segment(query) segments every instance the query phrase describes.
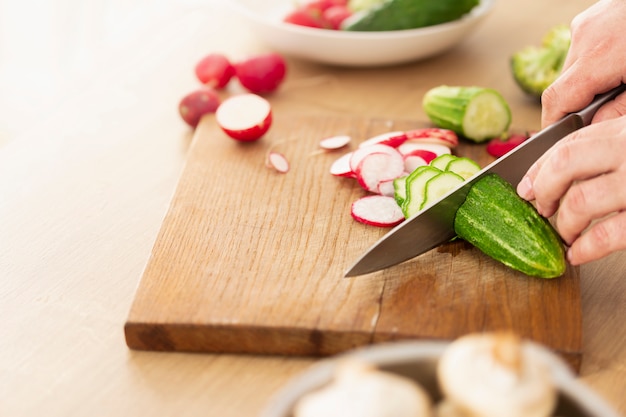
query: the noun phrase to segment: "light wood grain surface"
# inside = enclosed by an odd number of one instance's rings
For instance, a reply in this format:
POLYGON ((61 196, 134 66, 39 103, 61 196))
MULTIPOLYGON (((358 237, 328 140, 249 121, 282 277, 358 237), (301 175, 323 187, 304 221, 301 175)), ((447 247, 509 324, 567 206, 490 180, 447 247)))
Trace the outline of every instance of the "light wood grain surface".
MULTIPOLYGON (((269 356, 161 353, 130 351, 125 344, 123 326, 184 164, 192 134, 177 116, 176 108, 179 98, 197 85, 191 68, 197 59, 210 51, 224 51, 235 57, 266 50, 248 31, 224 11, 222 1, 111 1, 80 2, 71 0, 17 2, 0 0, 0 317, 0 416, 138 416, 255 416, 278 389, 315 360, 269 356)), ((423 119, 419 103, 426 88, 439 83, 484 84, 498 88, 513 107, 515 128, 537 129, 540 111, 537 104, 520 93, 511 78, 506 57, 521 46, 537 42, 550 25, 567 22, 592 1, 499 0, 491 17, 459 47, 442 56, 418 63, 383 69, 344 69, 291 60, 288 80, 274 100, 275 111, 404 119, 423 119)), ((626 279, 626 253, 620 253, 581 268, 583 328, 583 360, 580 378, 625 414, 626 350, 626 279)))

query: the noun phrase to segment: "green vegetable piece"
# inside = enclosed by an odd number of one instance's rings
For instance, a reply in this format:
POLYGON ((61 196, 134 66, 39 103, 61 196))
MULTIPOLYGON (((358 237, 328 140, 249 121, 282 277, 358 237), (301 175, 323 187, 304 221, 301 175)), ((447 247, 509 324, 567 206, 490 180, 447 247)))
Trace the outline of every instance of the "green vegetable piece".
POLYGON ((469 191, 465 201, 457 211, 454 222, 454 228, 457 235, 470 243, 487 255, 511 268, 531 276, 543 278, 554 278, 563 275, 566 268, 565 253, 561 240, 549 221, 538 213, 533 205, 519 197, 511 185, 496 174, 488 174, 476 182, 469 191))
POLYGON ((351 11, 355 12, 369 9, 373 7, 382 4, 387 0, 349 0, 348 7, 351 11))
POLYGON ((408 176, 404 176, 397 178, 393 181, 394 189, 394 198, 397 204, 401 207, 406 199, 406 181, 408 176))
POLYGON ((438 156, 429 163, 429 165, 437 168, 441 170, 441 171, 445 171, 449 163, 458 158, 454 155, 450 154, 443 154, 438 156))
POLYGON ((465 181, 461 176, 451 171, 445 171, 429 179, 426 183, 424 191, 424 200, 421 202, 420 211, 425 209, 428 206, 438 201, 446 194, 457 186, 465 181))
POLYGON ((427 181, 433 177, 441 173, 442 171, 429 165, 419 167, 410 174, 409 175, 406 180, 406 197, 401 207, 403 213, 406 219, 419 212, 425 196, 425 189, 427 181))
POLYGON ((479 143, 503 135, 509 128, 512 118, 510 107, 500 93, 493 89, 473 86, 450 86, 442 85, 429 90, 423 98, 423 109, 430 120, 440 128, 449 129, 470 140, 479 143))
POLYGON ((451 171, 459 175, 464 179, 468 179, 480 171, 481 167, 478 163, 471 159, 466 157, 458 157, 453 159, 446 165, 445 170, 447 171, 451 171))
POLYGON ((479 4, 479 0, 385 0, 370 7, 355 13, 342 24, 342 29, 352 31, 387 31, 411 29, 429 26, 456 20, 468 13, 479 4))
POLYGON ((510 64, 513 77, 517 85, 524 91, 530 95, 539 98, 543 92, 550 84, 556 80, 560 73, 571 42, 571 35, 569 27, 564 25, 559 25, 554 27, 544 36, 541 46, 528 46, 511 55, 510 64))

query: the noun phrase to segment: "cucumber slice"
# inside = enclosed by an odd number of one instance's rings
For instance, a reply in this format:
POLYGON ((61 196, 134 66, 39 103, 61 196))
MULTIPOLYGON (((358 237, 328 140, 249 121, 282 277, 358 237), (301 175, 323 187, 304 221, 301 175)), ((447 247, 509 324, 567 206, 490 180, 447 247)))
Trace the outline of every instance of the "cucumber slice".
POLYGON ((431 204, 436 202, 451 190, 465 181, 460 175, 450 171, 445 171, 429 179, 426 183, 424 191, 424 198, 420 206, 420 211, 424 209, 431 204))
POLYGON ((501 95, 496 90, 480 87, 463 87, 442 85, 429 90, 423 98, 423 109, 431 121, 441 128, 452 130, 458 134, 472 141, 479 143, 503 135, 508 129, 512 119, 510 107, 501 95))
POLYGON ((456 159, 457 159, 457 156, 450 154, 443 154, 433 159, 430 163, 430 165, 441 170, 441 171, 445 171, 450 162, 451 162, 456 159))
POLYGON ((406 199, 406 181, 408 176, 404 176, 397 178, 393 181, 394 191, 394 198, 397 204, 401 207, 406 199))
POLYGON ((481 168, 480 165, 473 160, 469 158, 465 157, 458 157, 451 160, 445 167, 445 171, 450 171, 460 175, 463 179, 467 179, 471 177, 475 174, 480 171, 481 168))
POLYGON ((423 166, 418 168, 409 175, 406 180, 406 198, 401 207, 405 218, 409 218, 419 212, 425 196, 425 191, 426 183, 432 178, 443 172, 437 168, 430 166, 423 166))

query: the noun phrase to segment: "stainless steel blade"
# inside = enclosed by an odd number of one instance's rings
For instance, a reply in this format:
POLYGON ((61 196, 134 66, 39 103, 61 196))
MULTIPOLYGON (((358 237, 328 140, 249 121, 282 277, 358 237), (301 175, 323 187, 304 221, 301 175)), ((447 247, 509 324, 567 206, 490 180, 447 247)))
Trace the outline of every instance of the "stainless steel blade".
POLYGON ((346 271, 345 277, 351 277, 374 272, 404 262, 430 250, 454 237, 454 218, 457 210, 464 201, 471 186, 479 179, 488 173, 496 173, 516 187, 523 176, 534 162, 558 141, 574 131, 590 124, 594 115, 601 106, 626 91, 626 84, 622 84, 610 91, 597 96, 586 108, 576 113, 569 114, 559 121, 537 133, 510 152, 487 166, 469 180, 444 196, 437 202, 393 229, 379 240, 346 271))

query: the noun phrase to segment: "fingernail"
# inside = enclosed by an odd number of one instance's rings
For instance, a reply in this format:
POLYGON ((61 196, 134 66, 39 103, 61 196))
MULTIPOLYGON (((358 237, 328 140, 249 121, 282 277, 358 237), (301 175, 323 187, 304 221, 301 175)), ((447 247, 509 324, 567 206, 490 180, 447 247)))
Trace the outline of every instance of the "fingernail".
POLYGON ((527 200, 531 200, 533 196, 532 193, 532 183, 529 177, 525 176, 520 182, 517 187, 517 192, 522 198, 527 200))

